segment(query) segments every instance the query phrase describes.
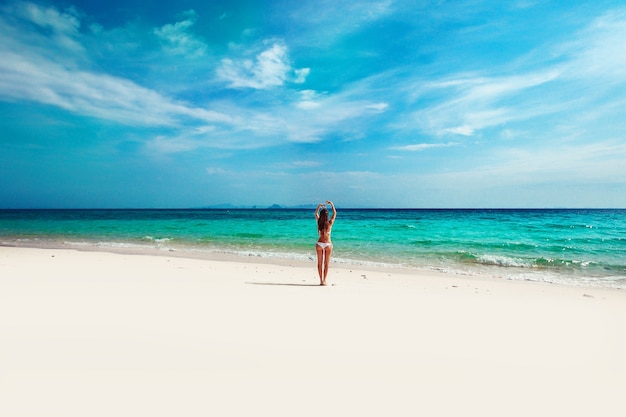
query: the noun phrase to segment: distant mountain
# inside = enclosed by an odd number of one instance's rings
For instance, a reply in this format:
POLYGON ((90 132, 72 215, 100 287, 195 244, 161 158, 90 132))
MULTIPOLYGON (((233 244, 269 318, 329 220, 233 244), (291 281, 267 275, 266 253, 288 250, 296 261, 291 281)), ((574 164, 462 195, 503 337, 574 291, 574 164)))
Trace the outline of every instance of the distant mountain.
POLYGON ((318 206, 315 204, 305 204, 290 206, 282 206, 275 203, 268 207, 258 206, 259 205, 246 206, 242 206, 234 205, 230 203, 222 203, 213 205, 200 207, 198 208, 205 209, 226 209, 224 210, 233 209, 271 209, 275 210, 282 209, 314 209, 318 206))
POLYGON ((314 210, 317 206, 317 204, 304 204, 302 205, 298 205, 289 207, 289 208, 298 209, 309 209, 314 210))
POLYGON ((233 209, 240 208, 240 207, 233 205, 229 203, 224 203, 220 204, 202 207, 200 208, 211 209, 233 209))

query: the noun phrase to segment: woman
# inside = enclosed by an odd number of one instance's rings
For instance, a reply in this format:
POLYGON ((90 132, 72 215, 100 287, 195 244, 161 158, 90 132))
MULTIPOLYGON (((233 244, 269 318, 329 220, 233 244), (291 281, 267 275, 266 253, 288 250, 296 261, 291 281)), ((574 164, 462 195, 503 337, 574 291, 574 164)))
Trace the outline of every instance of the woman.
POLYGON ((317 223, 319 237, 316 244, 316 248, 318 263, 318 271, 320 279, 320 285, 325 286, 331 256, 333 248, 331 240, 331 232, 336 216, 336 210, 334 205, 330 200, 325 202, 331 206, 333 212, 332 217, 328 219, 328 210, 324 203, 320 203, 315 210, 315 215, 317 223))

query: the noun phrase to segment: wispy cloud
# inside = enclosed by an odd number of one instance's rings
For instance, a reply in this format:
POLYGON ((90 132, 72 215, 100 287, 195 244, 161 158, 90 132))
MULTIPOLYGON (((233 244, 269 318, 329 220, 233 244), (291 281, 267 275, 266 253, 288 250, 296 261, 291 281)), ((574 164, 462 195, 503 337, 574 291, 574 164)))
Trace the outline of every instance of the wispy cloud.
POLYGON ((281 42, 275 40, 264 43, 270 45, 255 55, 253 59, 245 56, 250 54, 250 51, 245 52, 243 57, 234 59, 228 58, 222 59, 220 67, 217 70, 217 76, 227 83, 230 88, 241 88, 266 89, 283 85, 288 81, 293 81, 297 83, 303 83, 311 70, 307 68, 293 69, 289 60, 287 47, 281 42))
POLYGON ((78 11, 72 7, 67 8, 63 12, 52 6, 48 7, 28 2, 20 1, 2 7, 3 12, 42 29, 49 30, 56 46, 52 49, 55 50, 60 47, 72 50, 79 51, 83 49, 82 45, 75 39, 79 35, 80 21, 78 11))
POLYGON ((517 76, 502 76, 492 77, 481 75, 467 75, 455 76, 439 81, 422 83, 414 93, 417 101, 422 95, 443 94, 447 97, 437 104, 418 110, 410 115, 409 123, 428 133, 435 135, 444 135, 449 134, 467 136, 472 136, 479 130, 513 121, 523 120, 546 112, 546 106, 536 107, 528 103, 529 98, 534 101, 532 90, 557 79, 559 71, 555 69, 517 76))
POLYGON ((423 143, 394 147, 388 148, 392 150, 406 151, 417 152, 437 148, 441 148, 452 147, 460 144, 457 142, 449 142, 445 143, 423 143))
MULTIPOLYGON (((619 91, 626 92, 626 53, 623 40, 626 36, 626 10, 620 9, 608 13, 596 19, 565 43, 543 45, 529 52, 526 57, 499 68, 500 74, 495 74, 491 68, 471 73, 448 74, 437 79, 420 79, 408 81, 409 87, 395 87, 399 90, 409 91, 408 96, 415 110, 399 116, 392 124, 396 130, 417 130, 425 134, 436 136, 472 136, 481 134, 485 129, 496 127, 506 128, 508 124, 561 115, 560 121, 581 125, 586 120, 597 119, 608 116, 607 109, 617 115, 624 100, 619 91)), ((545 132, 550 131, 556 124, 546 127, 545 132)))
POLYGON ((226 174, 229 172, 228 171, 222 168, 218 167, 207 167, 206 169, 206 173, 209 175, 221 175, 226 174))
POLYGON ((322 163, 318 161, 308 160, 295 160, 293 161, 283 162, 273 165, 278 169, 294 170, 303 169, 307 169, 319 167, 322 163))
POLYGON ((155 35, 162 41, 166 52, 173 55, 180 55, 192 58, 197 58, 206 55, 207 46, 204 42, 195 36, 190 31, 191 27, 197 22, 197 13, 193 10, 188 10, 182 14, 187 19, 171 24, 167 24, 154 30, 155 35))
POLYGON ((394 2, 390 0, 371 0, 354 2, 350 1, 317 0, 293 3, 293 10, 286 16, 291 24, 295 24, 302 28, 302 33, 306 34, 306 38, 302 38, 300 42, 312 45, 325 46, 336 41, 342 37, 360 30, 363 26, 377 21, 392 14, 394 10, 394 2))
POLYGON ((149 146, 152 151, 166 153, 184 152, 206 147, 225 149, 252 149, 273 146, 286 142, 303 143, 314 143, 322 141, 329 135, 347 140, 361 137, 363 133, 360 121, 384 112, 389 106, 385 103, 367 101, 353 96, 358 90, 348 86, 345 92, 332 95, 306 90, 291 100, 258 108, 233 107, 223 106, 220 114, 230 114, 233 120, 227 125, 213 125, 209 128, 185 129, 168 138, 160 137, 150 140, 149 146))
POLYGON ((0 100, 12 117, 2 136, 4 164, 20 158, 18 139, 81 160, 74 145, 80 138, 83 149, 124 152, 123 164, 101 151, 100 156, 125 177, 134 177, 130 165, 141 165, 146 171, 185 166, 162 179, 190 174, 184 180, 191 190, 209 184, 224 190, 219 199, 237 194, 248 201, 289 193, 305 201, 315 192, 301 185, 314 181, 322 189, 358 204, 380 206, 379 196, 396 205, 445 205, 464 196, 468 202, 500 195, 513 196, 507 185, 529 189, 554 182, 556 190, 575 183, 622 184, 625 154, 623 133, 626 129, 626 9, 616 1, 580 4, 521 0, 508 4, 478 0, 446 2, 375 0, 340 1, 332 0, 272 1, 256 4, 220 1, 207 7, 199 0, 172 9, 129 0, 122 13, 83 2, 84 11, 61 2, 32 0, 0 0, 0 100), (26 126, 39 120, 80 127, 37 137, 26 126), (70 139, 46 144, 53 137, 70 139))
POLYGON ((586 145, 571 146, 563 146, 549 145, 541 149, 536 150, 519 147, 498 150, 492 162, 473 167, 469 170, 454 170, 442 173, 432 173, 429 178, 445 187, 450 187, 461 179, 465 183, 481 184, 489 187, 524 186, 529 186, 541 184, 592 184, 613 182, 622 184, 626 183, 626 167, 622 162, 626 156, 626 145, 617 141, 603 141, 586 145))
MULTIPOLYGON (((99 118, 130 126, 143 127, 167 127, 169 132, 146 139, 150 152, 173 153, 186 152, 205 147, 232 148, 250 148, 270 146, 286 141, 299 142, 318 142, 329 134, 342 135, 347 138, 361 137, 364 133, 359 126, 344 123, 387 111, 388 103, 369 99, 367 90, 358 85, 346 85, 341 91, 331 94, 306 90, 302 93, 287 90, 261 107, 247 103, 245 98, 237 102, 207 99, 199 105, 172 97, 127 78, 96 71, 80 42, 88 43, 87 35, 77 32, 81 24, 79 12, 61 12, 53 7, 43 8, 26 2, 3 10, 14 19, 0 18, 0 46, 0 97, 11 100, 24 100, 58 107, 78 115, 99 118), (42 22, 71 39, 78 47, 59 51, 56 37, 47 37, 28 29, 34 22, 42 22), (45 52, 50 48, 57 48, 55 53, 45 52), (31 42, 33 36, 37 36, 37 42, 31 42)), ((230 49, 236 57, 222 59, 215 76, 232 88, 262 90, 303 84, 310 73, 310 68, 293 68, 285 42, 274 39, 249 46, 240 46, 230 49)), ((155 29, 154 34, 161 39, 169 52, 193 57, 202 54, 206 45, 189 34, 198 17, 195 12, 189 11, 182 14, 184 20, 155 29)))
POLYGON ((303 68, 299 69, 295 69, 294 71, 295 75, 295 79, 293 81, 294 83, 301 84, 305 82, 307 77, 310 73, 310 68, 303 68))
MULTIPOLYGON (((188 119, 195 119, 197 123, 229 123, 232 119, 228 116, 215 111, 191 105, 165 96, 156 91, 142 86, 130 80, 82 68, 85 57, 77 51, 84 48, 74 48, 62 54, 58 50, 55 36, 47 38, 24 29, 18 30, 5 19, 0 18, 0 28, 7 29, 0 31, 0 96, 5 99, 30 101, 59 107, 77 114, 109 120, 128 125, 147 126, 175 126, 188 119), (38 44, 32 45, 29 41, 32 36, 38 36, 38 44), (48 54, 47 48, 57 48, 57 54, 48 54)), ((74 31, 81 25, 74 15, 61 13, 52 9, 44 9, 34 4, 20 3, 13 9, 4 9, 18 17, 27 16, 37 22, 48 19, 48 26, 73 34, 77 42, 81 39, 74 31)))
POLYGON ((343 136, 345 140, 357 138, 365 133, 363 129, 365 119, 388 111, 389 104, 385 102, 372 100, 369 96, 368 91, 358 84, 346 85, 343 91, 332 94, 310 90, 301 91, 291 107, 283 110, 288 115, 285 120, 289 136, 295 142, 316 142, 321 140, 328 134, 332 132, 336 136, 343 136))
POLYGON ((626 48, 623 40, 626 39, 626 7, 610 11, 592 21, 585 29, 581 31, 569 42, 555 48, 554 53, 564 56, 567 61, 567 71, 564 75, 568 77, 590 79, 597 80, 597 76, 603 79, 623 81, 626 77, 626 48))
POLYGON ((100 73, 70 69, 60 63, 51 61, 43 57, 22 55, 0 48, 0 97, 11 99, 32 101, 59 107, 78 114, 110 120, 124 124, 147 126, 171 126, 176 125, 186 118, 192 118, 209 123, 217 122, 221 123, 228 122, 232 118, 218 112, 191 106, 182 102, 178 102, 128 80, 100 73))

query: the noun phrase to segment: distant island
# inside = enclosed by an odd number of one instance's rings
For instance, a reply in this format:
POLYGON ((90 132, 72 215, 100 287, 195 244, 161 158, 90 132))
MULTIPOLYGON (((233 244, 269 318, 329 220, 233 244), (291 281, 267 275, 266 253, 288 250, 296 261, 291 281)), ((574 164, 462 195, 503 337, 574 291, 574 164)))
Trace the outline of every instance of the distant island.
POLYGON ((260 206, 256 205, 248 206, 242 206, 234 205, 230 203, 224 203, 220 204, 213 205, 201 207, 198 208, 205 209, 271 209, 275 210, 280 209, 309 209, 313 210, 318 205, 314 204, 306 204, 291 206, 283 206, 275 203, 269 206, 260 206))

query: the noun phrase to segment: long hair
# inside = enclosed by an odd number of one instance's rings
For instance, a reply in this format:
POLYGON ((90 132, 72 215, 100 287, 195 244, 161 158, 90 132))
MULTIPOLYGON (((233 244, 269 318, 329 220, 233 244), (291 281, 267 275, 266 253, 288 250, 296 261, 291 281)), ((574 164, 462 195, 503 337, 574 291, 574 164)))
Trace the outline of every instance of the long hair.
POLYGON ((322 208, 320 211, 318 221, 318 231, 323 232, 325 232, 327 228, 328 220, 328 215, 329 213, 327 208, 322 208))

